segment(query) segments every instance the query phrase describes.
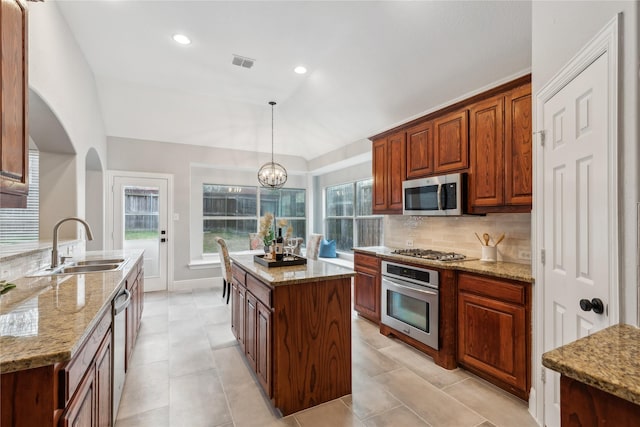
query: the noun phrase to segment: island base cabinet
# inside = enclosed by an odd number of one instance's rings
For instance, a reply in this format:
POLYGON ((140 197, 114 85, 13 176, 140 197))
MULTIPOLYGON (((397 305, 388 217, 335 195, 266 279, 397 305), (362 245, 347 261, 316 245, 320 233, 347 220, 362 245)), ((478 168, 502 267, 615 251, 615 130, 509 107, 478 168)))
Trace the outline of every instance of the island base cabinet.
POLYGON ((1 374, 1 389, 0 398, 1 402, 0 413, 0 426, 6 427, 22 426, 26 427, 39 426, 55 426, 62 410, 56 410, 60 405, 58 401, 58 376, 59 366, 51 365, 42 367, 1 374))
POLYGON ((640 423, 640 406, 571 378, 561 375, 560 382, 561 427, 608 427, 612 426, 621 427, 637 427, 640 423))
POLYGON ((254 372, 257 381, 284 416, 351 393, 351 278, 313 281, 315 282, 271 286, 246 272, 244 272, 235 262, 232 267, 232 330, 249 365, 254 372))
POLYGON ((274 291, 273 350, 273 399, 275 406, 280 409, 284 416, 351 393, 352 382, 351 351, 351 278, 312 282, 287 286, 276 286, 274 291))

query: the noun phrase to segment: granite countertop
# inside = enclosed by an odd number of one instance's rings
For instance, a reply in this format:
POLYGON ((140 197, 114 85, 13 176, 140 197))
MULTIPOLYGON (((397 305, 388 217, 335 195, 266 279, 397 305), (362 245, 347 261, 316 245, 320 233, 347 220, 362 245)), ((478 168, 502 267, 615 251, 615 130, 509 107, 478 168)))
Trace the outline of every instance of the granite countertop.
POLYGON ((354 252, 358 252, 377 256, 387 260, 412 263, 417 265, 469 272, 530 283, 534 282, 532 275, 530 264, 523 264, 507 262, 486 262, 475 259, 470 259, 462 261, 436 261, 407 256, 392 254, 393 248, 381 246, 372 246, 370 247, 359 247, 353 248, 354 252))
POLYGON ((252 254, 231 254, 231 259, 245 270, 272 286, 289 285, 320 281, 318 280, 349 278, 355 275, 354 271, 350 269, 326 262, 307 259, 307 265, 301 265, 286 267, 265 267, 255 262, 252 254))
POLYGON ((622 324, 617 324, 568 344, 543 354, 542 359, 543 365, 566 376, 636 404, 640 406, 640 329, 634 326, 622 324))
POLYGON ((129 259, 122 268, 116 271, 37 277, 25 277, 12 281, 18 286, 0 297, 0 372, 8 372, 39 367, 70 360, 104 313, 111 308, 111 301, 124 284, 124 280, 144 252, 140 250, 118 250, 114 251, 92 251, 73 258, 77 260, 96 258, 119 257, 129 259))

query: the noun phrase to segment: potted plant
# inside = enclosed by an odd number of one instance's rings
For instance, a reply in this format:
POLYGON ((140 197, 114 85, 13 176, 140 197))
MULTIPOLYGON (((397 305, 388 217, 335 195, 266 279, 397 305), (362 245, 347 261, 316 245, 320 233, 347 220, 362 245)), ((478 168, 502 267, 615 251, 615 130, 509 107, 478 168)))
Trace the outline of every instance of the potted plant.
MULTIPOLYGON (((258 236, 262 238, 264 245, 264 249, 265 253, 269 252, 269 247, 272 243, 275 238, 275 229, 273 226, 275 218, 273 214, 268 212, 263 215, 260 219, 260 226, 258 236)), ((286 230, 285 238, 290 238, 293 230, 292 226, 288 226, 287 220, 282 219, 278 221, 278 226, 286 230)))

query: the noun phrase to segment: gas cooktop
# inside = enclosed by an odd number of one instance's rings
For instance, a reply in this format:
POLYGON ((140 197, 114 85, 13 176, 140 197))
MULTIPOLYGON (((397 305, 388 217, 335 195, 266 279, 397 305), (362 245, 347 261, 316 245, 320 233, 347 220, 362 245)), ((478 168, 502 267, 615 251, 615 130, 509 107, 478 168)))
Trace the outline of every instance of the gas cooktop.
POLYGON ((453 252, 449 252, 439 251, 427 249, 396 249, 390 253, 400 255, 420 258, 429 260, 442 261, 459 261, 467 259, 465 255, 453 252))

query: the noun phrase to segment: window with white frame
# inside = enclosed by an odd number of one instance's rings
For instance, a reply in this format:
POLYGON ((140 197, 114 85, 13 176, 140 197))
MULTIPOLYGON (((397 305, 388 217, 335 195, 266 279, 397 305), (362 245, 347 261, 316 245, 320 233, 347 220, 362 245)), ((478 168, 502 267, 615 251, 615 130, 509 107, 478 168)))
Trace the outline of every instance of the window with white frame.
POLYGON ((39 152, 36 150, 29 150, 29 189, 26 208, 15 209, 11 208, 0 208, 0 244, 6 244, 21 243, 29 241, 37 241, 39 237, 39 152))
POLYGON ((325 239, 330 240, 335 240, 337 251, 351 251, 352 247, 377 246, 382 244, 383 224, 383 215, 372 215, 372 202, 373 180, 369 179, 360 181, 326 187, 325 192, 325 239))
MULTIPOLYGON (((253 186, 242 186, 207 184, 203 184, 203 254, 216 254, 218 249, 215 237, 220 236, 225 240, 230 251, 241 251, 249 249, 249 234, 258 232, 259 221, 258 214, 258 205, 260 215, 270 212, 275 216, 277 224, 284 220, 292 227, 292 236, 304 236, 306 232, 306 194, 304 189, 292 189, 268 190, 253 186)), ((283 236, 287 230, 283 229, 283 236)))

